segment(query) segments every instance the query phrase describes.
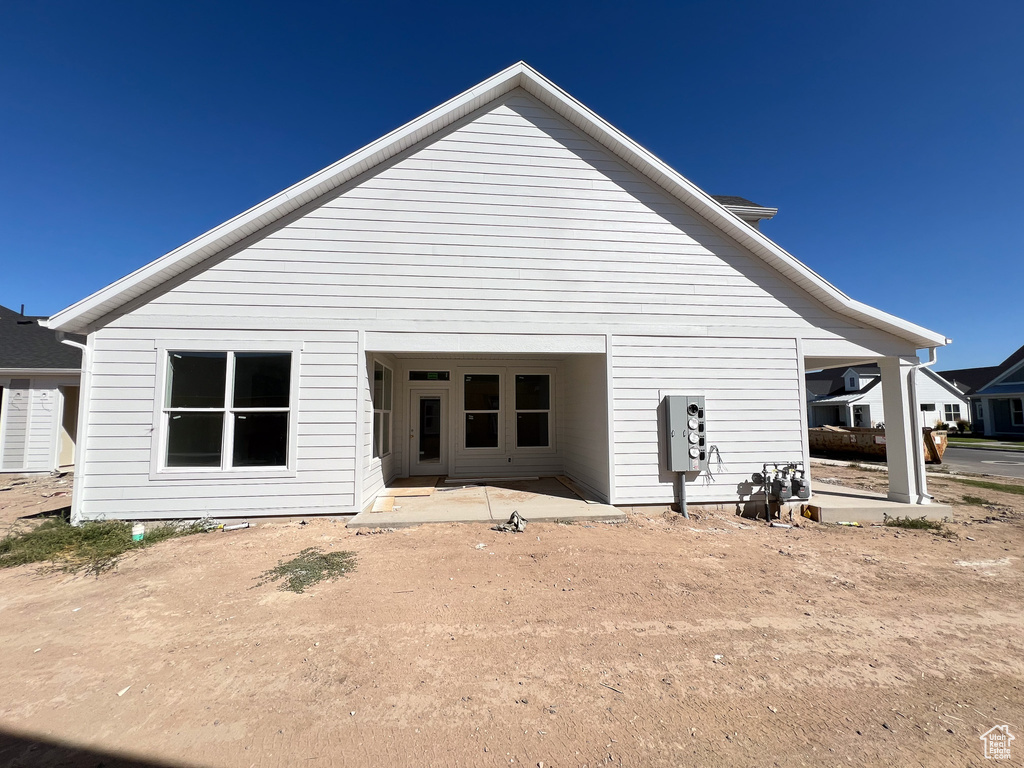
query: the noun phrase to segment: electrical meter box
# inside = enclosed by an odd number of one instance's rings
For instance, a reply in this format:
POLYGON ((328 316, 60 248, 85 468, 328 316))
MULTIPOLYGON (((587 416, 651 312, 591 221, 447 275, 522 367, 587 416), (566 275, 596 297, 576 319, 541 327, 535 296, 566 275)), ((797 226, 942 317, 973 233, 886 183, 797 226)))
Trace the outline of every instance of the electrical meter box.
POLYGON ((708 449, 705 425, 705 398, 701 396, 691 396, 671 395, 665 397, 667 420, 669 470, 675 472, 705 471, 708 466, 708 449))

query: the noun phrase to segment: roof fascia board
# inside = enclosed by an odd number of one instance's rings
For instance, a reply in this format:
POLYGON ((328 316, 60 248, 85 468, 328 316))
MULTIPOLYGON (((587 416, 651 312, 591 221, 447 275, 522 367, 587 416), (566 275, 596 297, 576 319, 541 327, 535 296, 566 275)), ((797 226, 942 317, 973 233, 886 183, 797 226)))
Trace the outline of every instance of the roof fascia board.
POLYGON ((720 229, 828 307, 855 320, 914 343, 920 348, 942 346, 950 342, 946 337, 862 303, 855 301, 667 165, 524 62, 518 62, 470 89, 311 176, 51 317, 45 324, 50 328, 69 331, 82 330, 131 299, 157 287, 168 279, 261 229, 421 140, 473 110, 520 86, 720 229))
POLYGON ((923 373, 945 389, 951 394, 961 399, 965 399, 968 397, 954 385, 939 374, 929 368, 919 368, 923 373))
POLYGON ((372 168, 470 112, 519 86, 522 64, 517 64, 510 67, 290 187, 52 316, 44 323, 49 328, 69 331, 83 328, 117 307, 103 307, 127 291, 138 290, 137 295, 155 288, 171 275, 164 273, 185 263, 185 269, 250 235, 255 234, 284 215, 321 197, 354 176, 372 168))
POLYGON ((700 214, 824 303, 842 313, 887 332, 915 342, 921 347, 943 346, 951 341, 946 337, 852 299, 757 230, 749 226, 720 203, 538 72, 524 63, 523 88, 621 157, 700 214))

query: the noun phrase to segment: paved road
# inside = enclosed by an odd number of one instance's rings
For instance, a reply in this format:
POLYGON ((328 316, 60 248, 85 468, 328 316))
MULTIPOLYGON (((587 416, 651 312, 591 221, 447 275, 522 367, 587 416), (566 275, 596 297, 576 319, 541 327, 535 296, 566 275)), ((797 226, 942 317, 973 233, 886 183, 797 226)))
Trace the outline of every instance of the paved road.
POLYGON ((999 475, 1024 479, 1024 451, 1005 451, 989 449, 958 447, 948 446, 943 457, 943 466, 958 470, 995 475, 999 475))

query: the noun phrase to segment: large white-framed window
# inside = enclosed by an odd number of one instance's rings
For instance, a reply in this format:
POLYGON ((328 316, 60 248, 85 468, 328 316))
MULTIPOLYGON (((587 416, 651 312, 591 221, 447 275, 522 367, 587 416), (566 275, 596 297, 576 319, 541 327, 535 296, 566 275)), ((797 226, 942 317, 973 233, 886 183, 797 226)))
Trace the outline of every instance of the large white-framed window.
POLYGON ((382 362, 373 360, 373 389, 372 393, 373 409, 373 457, 382 458, 391 455, 392 431, 393 384, 393 370, 382 362))
POLYGON ((497 372, 464 373, 462 378, 464 425, 463 442, 466 450, 495 450, 502 447, 503 427, 501 414, 502 402, 502 374, 497 372))
POLYGON ((293 352, 277 350, 198 350, 177 348, 164 351, 165 363, 160 436, 161 458, 159 468, 167 472, 204 470, 208 472, 286 470, 292 465, 295 389, 293 352))
POLYGON ((1024 399, 1020 398, 1010 398, 1011 424, 1014 426, 1024 426, 1024 399))
POLYGON ((961 419, 960 406, 958 403, 944 404, 944 420, 949 423, 953 423, 961 419))
POLYGON ((551 435, 551 426, 552 376, 548 373, 516 373, 514 377, 515 435, 515 448, 550 448, 552 444, 551 435))

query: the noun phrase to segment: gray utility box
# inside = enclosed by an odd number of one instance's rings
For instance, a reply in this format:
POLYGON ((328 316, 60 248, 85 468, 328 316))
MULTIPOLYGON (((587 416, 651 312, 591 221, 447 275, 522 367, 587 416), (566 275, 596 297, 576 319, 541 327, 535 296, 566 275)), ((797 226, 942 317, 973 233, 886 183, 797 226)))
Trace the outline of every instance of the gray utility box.
POLYGON ((706 441, 705 416, 705 398, 701 396, 686 396, 670 395, 665 398, 666 402, 669 470, 675 472, 704 471, 708 466, 708 446, 706 441))

